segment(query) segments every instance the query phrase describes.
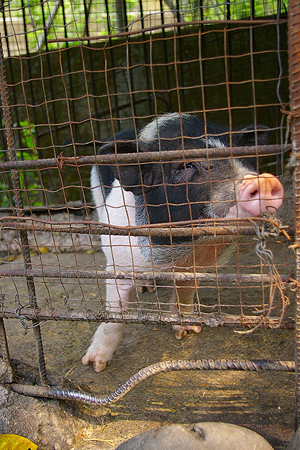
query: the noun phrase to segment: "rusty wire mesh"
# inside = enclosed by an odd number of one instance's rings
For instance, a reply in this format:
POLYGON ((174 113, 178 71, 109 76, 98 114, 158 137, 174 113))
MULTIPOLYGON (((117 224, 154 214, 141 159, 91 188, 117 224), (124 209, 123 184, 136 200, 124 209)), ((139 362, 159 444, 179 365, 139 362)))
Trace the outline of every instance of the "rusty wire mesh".
POLYGON ((98 2, 69 2, 77 10, 68 9, 68 2, 45 1, 38 5, 17 7, 15 2, 4 2, 2 38, 6 76, 1 89, 6 91, 11 124, 3 117, 1 124, 0 196, 1 314, 3 318, 18 318, 24 328, 38 329, 42 320, 113 321, 242 326, 244 331, 252 331, 257 326, 293 326, 293 299, 295 287, 293 259, 293 217, 291 175, 285 169, 289 149, 287 20, 285 2, 264 2, 264 10, 255 9, 255 2, 242 2, 243 8, 238 10, 234 5, 216 3, 211 7, 192 8, 190 4, 168 7, 164 4, 157 10, 147 2, 136 4, 131 16, 124 8, 126 1, 113 18, 111 5, 106 1, 103 20, 95 23, 98 2), (169 111, 194 114, 227 127, 233 140, 237 129, 249 124, 268 126, 273 132, 268 146, 209 149, 210 160, 255 157, 257 170, 272 173, 280 179, 285 188, 285 200, 277 215, 279 220, 267 217, 255 221, 217 220, 192 221, 186 218, 184 222, 147 224, 141 227, 99 223, 92 199, 89 175, 92 164, 161 164, 176 161, 193 161, 207 155, 207 149, 168 152, 166 157, 149 153, 96 156, 99 146, 110 136, 121 130, 132 128, 136 131, 155 117, 169 111), (144 268, 128 263, 128 267, 106 267, 99 236, 129 235, 133 237, 138 235, 166 237, 172 244, 172 237, 189 237, 190 260, 184 264, 144 268), (238 234, 239 241, 229 263, 212 258, 198 266, 193 255, 207 250, 207 241, 196 240, 201 236, 220 237, 221 242, 212 245, 214 255, 223 243, 238 234), (105 283, 113 285, 117 279, 133 283, 133 295, 126 308, 111 311, 105 300, 105 283), (172 291, 181 281, 196 289, 193 311, 186 311, 179 305, 170 312, 168 301, 172 291), (266 243, 272 254, 271 260, 258 256, 257 244, 266 243), (7 141, 10 127, 14 137, 11 150, 7 141), (154 292, 142 292, 146 285, 154 292))

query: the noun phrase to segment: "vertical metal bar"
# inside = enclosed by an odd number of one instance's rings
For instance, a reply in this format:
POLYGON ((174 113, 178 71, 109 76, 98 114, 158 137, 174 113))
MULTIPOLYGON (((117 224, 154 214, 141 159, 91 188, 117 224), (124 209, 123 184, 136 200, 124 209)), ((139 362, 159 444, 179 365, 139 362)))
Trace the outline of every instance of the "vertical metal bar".
MULTIPOLYGON (((6 135, 10 161, 16 161, 17 158, 11 120, 10 109, 6 87, 6 79, 2 45, 1 34, 0 36, 0 92, 6 135)), ((32 321, 35 340, 37 348, 39 371, 41 380, 43 384, 47 384, 47 378, 42 341, 40 328, 38 319, 31 320, 32 321)), ((21 187, 19 173, 18 169, 13 169, 11 172, 15 201, 16 214, 20 217, 24 215, 24 209, 21 191, 21 187)), ((28 238, 26 230, 20 230, 19 234, 24 261, 25 269, 30 271, 32 268, 28 238)), ((33 277, 27 275, 26 279, 30 306, 36 310, 38 307, 36 299, 35 286, 33 277)))
POLYGON ((126 29, 128 25, 127 11, 126 0, 123 0, 123 4, 124 18, 124 23, 126 29))
POLYGON ((2 378, 5 382, 10 383, 13 381, 13 370, 11 364, 6 334, 4 325, 4 321, 2 317, 0 320, 0 344, 1 356, 3 361, 5 365, 5 373, 3 373, 2 378))
MULTIPOLYGON (((180 89, 180 95, 178 96, 180 103, 178 106, 180 112, 188 110, 186 108, 186 102, 185 91, 182 89, 180 89)), ((179 25, 177 28, 177 34, 179 38, 178 40, 179 54, 179 61, 182 62, 183 60, 183 53, 184 53, 181 36, 181 28, 179 25)), ((184 77, 183 64, 179 64, 180 80, 180 85, 184 87, 184 77)), ((181 21, 181 17, 179 0, 176 0, 177 17, 177 21, 180 22, 181 21)), ((179 87, 177 84, 177 89, 179 89, 179 87)), ((176 36, 173 38, 176 39, 176 36)))
MULTIPOLYGON (((42 15, 43 23, 44 34, 45 32, 46 33, 46 20, 44 6, 44 1, 42 0, 40 2, 42 15)), ((47 36, 45 33, 45 47, 47 52, 48 52, 48 41, 47 36)))
POLYGON ((11 366, 11 364, 8 347, 3 318, 1 318, 0 321, 0 344, 1 354, 4 364, 5 362, 6 368, 5 381, 8 382, 12 382, 13 380, 13 370, 11 366))
POLYGON ((21 1, 22 11, 22 15, 24 31, 24 35, 26 48, 26 54, 29 55, 29 46, 27 32, 27 25, 25 9, 24 0, 21 1))
POLYGON ((111 34, 112 30, 111 27, 110 16, 109 9, 108 0, 105 0, 106 17, 107 21, 107 30, 108 34, 111 34))
MULTIPOLYGON (((285 108, 282 101, 281 92, 281 88, 283 72, 283 68, 282 57, 281 53, 283 49, 281 41, 281 25, 279 21, 281 17, 281 0, 277 0, 277 21, 276 25, 277 47, 278 79, 276 91, 277 95, 278 102, 276 118, 276 127, 278 127, 279 131, 277 131, 277 140, 283 147, 287 142, 287 137, 286 133, 284 129, 285 119, 286 121, 286 115, 281 113, 285 108)), ((283 173, 284 169, 284 151, 282 151, 282 154, 276 156, 277 168, 277 175, 283 173)))
MULTIPOLYGON (((13 83, 14 85, 14 75, 12 69, 12 61, 10 57, 11 55, 9 39, 8 37, 9 35, 7 27, 7 23, 6 21, 7 17, 5 14, 5 10, 3 6, 1 9, 3 22, 4 32, 5 39, 7 48, 7 56, 8 56, 7 60, 10 68, 12 85, 13 83)), ((2 176, 7 184, 10 191, 13 189, 12 184, 10 179, 8 175, 5 175, 5 179, 4 177, 4 173, 2 176)), ((4 132, 2 137, 2 129, 3 127, 1 125, 1 148, 5 148, 6 146, 6 142, 4 132)), ((5 161, 7 161, 7 153, 5 150, 3 153, 5 161)), ((16 105, 16 99, 15 92, 13 92, 14 102, 16 105)), ((19 123, 18 116, 18 111, 16 111, 16 115, 17 123, 19 123)), ((2 124, 2 109, 0 117, 1 122, 2 124)), ((2 57, 4 57, 3 48, 2 46, 2 57)), ((2 44, 2 39, 1 41, 1 46, 2 44)))
POLYGON ((251 7, 250 16, 252 20, 255 18, 255 0, 252 0, 251 5, 251 7))
MULTIPOLYGON (((173 109, 172 102, 171 89, 169 71, 169 66, 170 68, 169 61, 168 48, 165 28, 163 28, 162 31, 163 38, 164 58, 166 77, 165 79, 167 84, 167 88, 168 104, 167 102, 168 111, 172 111, 173 109)), ((165 23, 164 18, 163 0, 160 0, 161 23, 162 25, 165 23)), ((153 92, 153 95, 155 95, 155 92, 153 92)))
MULTIPOLYGON (((107 21, 108 34, 111 34, 113 30, 111 25, 109 7, 108 0, 105 0, 105 5, 107 21)), ((111 35, 109 38, 109 42, 111 61, 111 67, 116 67, 114 60, 114 52, 112 48, 112 42, 111 35)), ((117 87, 116 70, 113 70, 112 73, 114 92, 117 93, 118 91, 117 87)), ((119 106, 118 95, 115 95, 114 98, 115 107, 115 111, 119 111, 119 106)), ((120 129, 120 122, 118 119, 117 123, 117 127, 119 131, 120 129)))
MULTIPOLYGON (((134 101, 135 97, 134 92, 135 92, 135 88, 134 87, 135 83, 134 76, 131 75, 131 61, 130 40, 130 36, 128 36, 126 42, 126 49, 127 71, 127 78, 128 82, 130 99, 132 116, 133 121, 135 124, 136 116, 137 116, 136 111, 136 102, 134 101)), ((127 15, 126 2, 126 0, 123 0, 124 25, 126 29, 128 25, 127 15)))
POLYGON ((231 9, 230 0, 228 0, 226 6, 226 12, 227 20, 230 20, 231 18, 231 9))
MULTIPOLYGON (((229 117, 230 131, 232 131, 232 126, 231 128, 232 120, 232 107, 234 107, 234 102, 232 92, 232 83, 233 79, 232 68, 232 63, 231 59, 232 53, 232 33, 230 32, 231 26, 229 25, 225 25, 224 29, 224 33, 225 40, 224 45, 226 45, 225 52, 224 57, 225 55, 225 61, 224 59, 226 75, 226 86, 228 98, 228 111, 229 117)), ((228 1, 226 10, 226 14, 227 20, 231 20, 231 8, 230 1, 228 1)))
POLYGON ((146 36, 144 32, 143 33, 144 25, 143 4, 142 0, 139 0, 140 13, 141 17, 142 34, 143 40, 143 45, 144 59, 145 65, 144 63, 145 71, 146 83, 148 95, 149 114, 152 114, 153 109, 152 106, 152 101, 151 97, 152 97, 150 90, 151 90, 151 86, 149 78, 149 70, 147 67, 147 62, 148 64, 147 57, 147 51, 146 36))
MULTIPOLYGON (((299 0, 290 0, 289 5, 289 62, 290 84, 291 111, 292 115, 292 131, 293 153, 295 157, 294 186, 294 208, 295 224, 296 256, 296 274, 298 287, 300 282, 300 158, 299 160, 300 152, 300 5, 299 0)), ((295 340, 296 390, 295 394, 296 398, 296 428, 300 423, 300 289, 298 289, 296 299, 297 298, 295 324, 295 340)))
MULTIPOLYGON (((202 20, 203 22, 204 18, 203 4, 203 0, 199 0, 200 16, 200 20, 202 20)), ((199 26, 202 27, 202 24, 199 26)))
POLYGON ((88 36, 89 36, 89 16, 90 8, 87 6, 86 1, 87 0, 83 0, 84 6, 85 23, 85 35, 88 36))
POLYGON ((0 320, 0 346, 2 354, 3 361, 10 364, 10 359, 7 341, 4 325, 4 320, 2 317, 0 320))
POLYGON ((130 40, 130 36, 128 36, 126 42, 126 47, 127 49, 126 53, 127 71, 127 75, 128 85, 131 107, 132 118, 134 123, 135 123, 136 117, 137 116, 136 111, 136 102, 134 101, 135 97, 134 93, 135 91, 134 85, 135 85, 134 81, 134 76, 132 76, 131 71, 131 61, 130 40))
POLYGON ((5 37, 7 49, 7 55, 9 58, 10 54, 10 48, 8 36, 8 33, 6 21, 5 11, 4 7, 2 8, 1 9, 3 21, 3 24, 5 37))

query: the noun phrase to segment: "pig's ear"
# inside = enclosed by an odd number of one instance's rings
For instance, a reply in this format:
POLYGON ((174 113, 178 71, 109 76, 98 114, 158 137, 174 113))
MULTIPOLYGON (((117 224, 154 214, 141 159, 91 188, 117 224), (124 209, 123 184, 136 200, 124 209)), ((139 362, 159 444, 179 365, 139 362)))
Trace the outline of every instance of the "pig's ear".
MULTIPOLYGON (((115 177, 119 180, 121 185, 125 190, 129 190, 135 194, 135 195, 139 195, 143 193, 142 182, 143 176, 145 172, 147 172, 147 165, 129 164, 124 164, 120 162, 117 164, 110 165, 111 170, 112 170, 115 177)), ((99 153, 104 155, 107 154, 114 154, 137 153, 138 149, 136 141, 125 141, 123 142, 110 142, 106 144, 101 147, 99 153)))
POLYGON ((261 125, 255 126, 257 127, 252 126, 248 126, 244 128, 233 134, 233 146, 246 146, 263 145, 267 144, 267 142, 272 133, 269 128, 261 125))

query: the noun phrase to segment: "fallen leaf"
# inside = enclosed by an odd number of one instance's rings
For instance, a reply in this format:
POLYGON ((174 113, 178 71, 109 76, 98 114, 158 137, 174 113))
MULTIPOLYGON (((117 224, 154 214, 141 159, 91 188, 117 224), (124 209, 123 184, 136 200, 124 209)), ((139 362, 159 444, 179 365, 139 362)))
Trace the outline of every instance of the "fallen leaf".
POLYGON ((0 435, 0 450, 34 450, 38 449, 38 446, 30 441, 26 438, 18 435, 10 434, 2 434, 4 435, 0 435))

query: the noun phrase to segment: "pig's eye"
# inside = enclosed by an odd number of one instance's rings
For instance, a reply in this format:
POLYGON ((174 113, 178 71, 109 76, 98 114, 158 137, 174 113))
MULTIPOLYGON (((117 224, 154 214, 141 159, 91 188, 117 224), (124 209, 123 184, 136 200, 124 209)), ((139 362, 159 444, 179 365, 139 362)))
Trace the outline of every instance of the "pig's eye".
POLYGON ((177 169, 174 174, 174 182, 177 183, 184 183, 188 180, 191 180, 198 172, 199 166, 198 168, 198 163, 190 161, 192 162, 187 162, 182 164, 177 167, 177 169))
POLYGON ((178 174, 184 172, 188 171, 186 170, 194 169, 196 168, 196 164, 193 162, 186 162, 188 163, 184 163, 178 167, 177 172, 178 174))
POLYGON ((186 164, 182 166, 182 169, 188 169, 195 168, 195 163, 193 162, 187 162, 186 164))

